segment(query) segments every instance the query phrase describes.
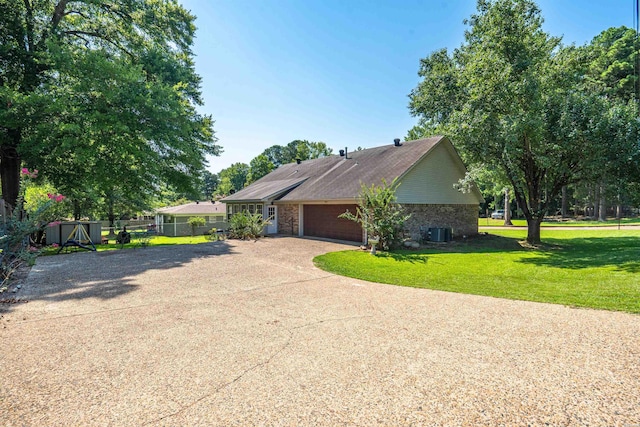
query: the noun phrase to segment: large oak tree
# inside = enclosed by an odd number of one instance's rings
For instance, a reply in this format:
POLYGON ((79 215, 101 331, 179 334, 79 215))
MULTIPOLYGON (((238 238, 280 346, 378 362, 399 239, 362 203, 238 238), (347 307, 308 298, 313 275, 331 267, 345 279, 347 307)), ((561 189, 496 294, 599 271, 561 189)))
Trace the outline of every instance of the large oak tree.
POLYGON ((193 16, 174 0, 0 0, 0 175, 3 197, 12 204, 17 198, 20 166, 34 166, 60 190, 76 198, 90 197, 84 189, 96 190, 107 198, 119 193, 138 201, 147 199, 161 186, 168 185, 183 193, 198 193, 198 175, 204 170, 207 154, 217 155, 219 151, 213 131, 211 118, 197 113, 196 106, 202 103, 199 76, 195 73, 191 48, 195 29, 193 16))
POLYGON ((529 0, 478 0, 478 12, 467 21, 469 28, 465 33, 465 42, 450 55, 444 48, 422 60, 419 74, 423 79, 410 95, 410 111, 421 118, 421 128, 450 133, 466 160, 492 169, 507 179, 528 223, 527 240, 532 243, 540 243, 540 224, 551 202, 560 192, 563 186, 588 177, 602 160, 628 152, 625 148, 637 143, 637 125, 634 106, 615 102, 600 94, 584 90, 585 62, 574 48, 562 48, 560 40, 542 31, 542 16, 536 4, 529 0))

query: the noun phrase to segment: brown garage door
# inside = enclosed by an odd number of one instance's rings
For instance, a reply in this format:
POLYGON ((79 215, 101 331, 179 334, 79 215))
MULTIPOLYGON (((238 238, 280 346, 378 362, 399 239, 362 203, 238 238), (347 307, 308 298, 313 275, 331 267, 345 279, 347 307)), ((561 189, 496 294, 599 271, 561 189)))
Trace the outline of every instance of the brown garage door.
POLYGON ((356 210, 356 205, 304 205, 303 213, 304 215, 304 235, 360 242, 363 240, 361 226, 357 223, 346 219, 338 218, 338 216, 348 210, 355 214, 356 210))

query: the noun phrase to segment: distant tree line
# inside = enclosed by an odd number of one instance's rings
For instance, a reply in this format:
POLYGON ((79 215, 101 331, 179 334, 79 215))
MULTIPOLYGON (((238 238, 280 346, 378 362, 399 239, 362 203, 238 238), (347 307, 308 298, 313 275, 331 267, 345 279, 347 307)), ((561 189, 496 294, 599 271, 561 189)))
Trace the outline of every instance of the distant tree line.
POLYGON ((209 172, 205 173, 204 184, 202 191, 208 197, 218 197, 229 195, 262 178, 279 166, 299 160, 303 161, 327 156, 332 154, 332 150, 323 142, 313 142, 306 140, 295 140, 285 145, 273 145, 251 160, 249 164, 241 163, 235 163, 215 174, 209 172))

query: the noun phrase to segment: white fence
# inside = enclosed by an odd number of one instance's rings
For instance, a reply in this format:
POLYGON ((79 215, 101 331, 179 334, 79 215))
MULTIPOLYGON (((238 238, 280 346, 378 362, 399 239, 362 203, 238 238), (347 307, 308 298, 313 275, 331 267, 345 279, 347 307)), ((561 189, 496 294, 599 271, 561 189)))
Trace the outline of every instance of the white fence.
POLYGON ((196 235, 202 235, 207 233, 214 228, 226 230, 228 226, 228 222, 207 222, 205 226, 197 227, 194 232, 188 223, 180 222, 161 223, 157 228, 157 233, 168 236, 189 236, 193 234, 196 235))

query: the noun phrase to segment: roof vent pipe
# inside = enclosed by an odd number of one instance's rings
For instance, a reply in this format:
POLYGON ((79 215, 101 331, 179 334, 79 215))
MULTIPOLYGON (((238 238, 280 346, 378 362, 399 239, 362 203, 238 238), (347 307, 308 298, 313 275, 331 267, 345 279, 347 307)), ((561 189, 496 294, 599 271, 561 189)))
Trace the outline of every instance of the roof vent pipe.
POLYGON ((397 148, 398 147, 402 145, 399 138, 395 138, 394 140, 394 144, 397 148))
POLYGON ((339 151, 340 156, 343 157, 345 156, 345 150, 341 149, 339 151))
POLYGON ((296 158, 296 162, 297 164, 301 164, 301 159, 300 158, 296 158))

